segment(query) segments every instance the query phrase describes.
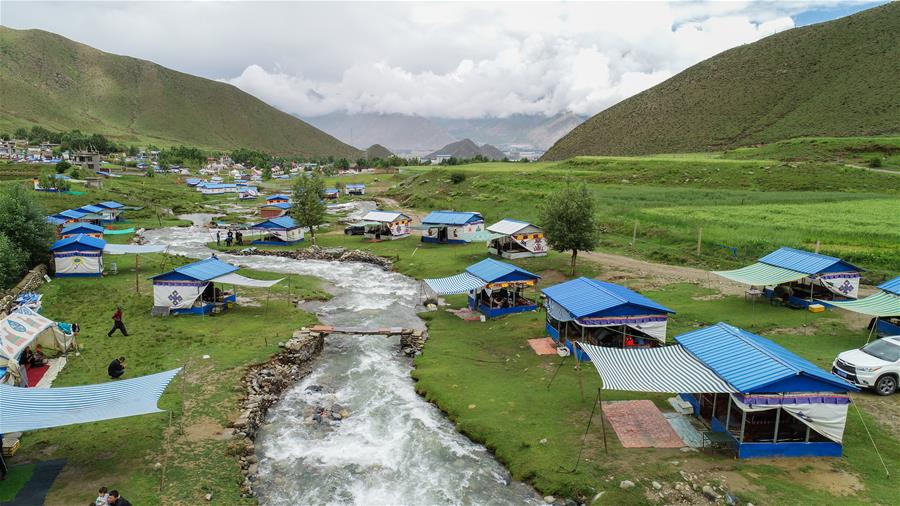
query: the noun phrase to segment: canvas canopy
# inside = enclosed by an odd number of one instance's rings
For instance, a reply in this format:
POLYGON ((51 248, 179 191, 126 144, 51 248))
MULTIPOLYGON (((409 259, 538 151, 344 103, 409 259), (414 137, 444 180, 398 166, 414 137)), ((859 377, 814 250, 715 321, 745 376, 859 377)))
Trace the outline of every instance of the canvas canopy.
POLYGON ((157 374, 105 383, 72 387, 52 388, 23 388, 0 384, 0 433, 19 432, 82 423, 86 423, 145 414, 161 412, 157 404, 166 387, 180 370, 179 368, 157 374))
POLYGON ((467 272, 444 278, 424 279, 427 286, 438 295, 450 295, 466 293, 482 287, 486 285, 485 281, 467 272))
POLYGON ((268 288, 282 281, 285 278, 280 278, 276 280, 258 280, 245 277, 235 273, 231 273, 213 279, 214 282, 248 287, 261 288, 268 288))
POLYGON ((900 315, 900 296, 895 295, 887 292, 881 292, 859 300, 843 301, 828 301, 827 303, 834 306, 854 312, 875 317, 888 317, 900 315))
POLYGON ((33 344, 40 344, 49 348, 65 350, 73 343, 73 337, 66 334, 60 330, 56 322, 50 320, 26 307, 19 307, 16 311, 4 317, 0 323, 0 358, 10 360, 16 360, 25 348, 33 344))
POLYGON ((160 253, 165 251, 167 247, 164 245, 144 245, 122 244, 111 244, 107 243, 103 249, 104 253, 115 255, 130 254, 139 254, 160 253))
POLYGON ((706 393, 734 393, 735 389, 679 345, 639 349, 625 349, 595 346, 578 341, 577 345, 587 353, 602 379, 604 389, 642 392, 675 393, 701 392, 706 393))
POLYGON ((758 262, 739 269, 726 271, 713 271, 714 274, 740 283, 757 286, 770 286, 800 280, 808 275, 804 273, 758 262))

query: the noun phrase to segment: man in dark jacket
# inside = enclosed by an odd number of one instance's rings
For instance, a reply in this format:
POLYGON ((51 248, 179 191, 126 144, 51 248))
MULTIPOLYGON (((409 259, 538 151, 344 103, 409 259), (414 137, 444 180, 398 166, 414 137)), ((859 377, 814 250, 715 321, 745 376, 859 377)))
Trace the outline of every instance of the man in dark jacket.
POLYGON ((125 361, 125 357, 121 356, 111 362, 108 367, 108 373, 111 378, 117 379, 123 375, 126 367, 124 363, 125 361))
POLYGON ((118 490, 111 490, 108 495, 107 499, 109 506, 132 506, 131 503, 124 498, 120 496, 118 490))
POLYGON ((129 336, 122 320, 123 314, 122 310, 120 306, 116 306, 116 310, 112 318, 113 320, 113 325, 112 329, 108 333, 108 337, 111 337, 112 335, 118 328, 124 336, 129 336))

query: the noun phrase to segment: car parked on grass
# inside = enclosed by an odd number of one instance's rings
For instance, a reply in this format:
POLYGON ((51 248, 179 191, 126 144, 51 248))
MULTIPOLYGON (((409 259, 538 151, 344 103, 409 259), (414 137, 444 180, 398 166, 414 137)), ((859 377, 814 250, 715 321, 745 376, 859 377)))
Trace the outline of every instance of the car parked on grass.
POLYGON ((900 379, 900 336, 892 336, 875 340, 858 349, 851 350, 840 353, 833 363, 832 373, 858 386, 871 389, 880 395, 890 395, 897 390, 900 379))
POLYGON ((363 235, 365 231, 365 226, 362 223, 352 224, 344 228, 344 235, 363 235))

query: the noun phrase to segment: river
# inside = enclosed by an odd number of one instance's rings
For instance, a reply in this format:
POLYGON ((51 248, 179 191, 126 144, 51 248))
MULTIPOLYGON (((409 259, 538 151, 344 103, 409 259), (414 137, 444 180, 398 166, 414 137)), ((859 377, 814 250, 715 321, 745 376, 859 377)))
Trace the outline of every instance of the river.
MULTIPOLYGON (((339 504, 377 505, 394 504, 420 505, 443 504, 539 504, 540 499, 529 486, 510 480, 508 471, 483 447, 462 436, 439 410, 416 394, 411 376, 412 361, 398 354, 398 339, 375 336, 333 336, 328 338, 316 369, 288 392, 269 413, 269 422, 259 433, 256 441, 260 480, 256 488, 261 503, 274 505, 339 504), (309 419, 316 407, 337 404, 350 414, 345 420, 319 424, 309 419)), ((298 260, 264 256, 234 256, 219 254, 221 260, 260 270, 317 276, 334 297, 314 308, 321 322, 336 326, 425 328, 415 311, 420 298, 418 284, 408 277, 367 264, 298 260)), ((144 234, 152 244, 168 244, 170 253, 205 259, 213 252, 204 245, 215 236, 208 229, 195 226, 150 230, 144 234)), ((208 221, 211 215, 184 215, 198 225, 208 221)))

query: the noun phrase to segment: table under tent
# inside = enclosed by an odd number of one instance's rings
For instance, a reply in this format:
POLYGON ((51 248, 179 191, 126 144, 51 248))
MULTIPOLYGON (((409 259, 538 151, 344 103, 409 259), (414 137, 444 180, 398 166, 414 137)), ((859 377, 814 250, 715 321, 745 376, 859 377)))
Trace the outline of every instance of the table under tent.
POLYGON ((190 314, 201 315, 223 312, 237 301, 235 289, 227 291, 216 285, 243 286, 257 288, 269 288, 282 280, 258 280, 245 277, 236 273, 239 267, 224 262, 213 256, 200 261, 178 267, 170 271, 152 277, 154 301, 153 313, 157 315, 180 314, 190 314))
POLYGON ((509 219, 504 219, 487 227, 487 231, 499 235, 488 243, 488 250, 490 254, 512 259, 546 256, 548 249, 543 230, 538 226, 525 222, 509 219))
POLYGON ((603 281, 581 277, 543 289, 547 313, 546 330, 553 340, 563 346, 581 361, 589 361, 590 357, 572 344, 576 340, 601 347, 628 348, 656 347, 665 345, 668 315, 674 311, 626 287, 603 281))
POLYGON ((780 301, 787 306, 797 308, 806 308, 817 300, 827 305, 834 301, 855 300, 858 296, 861 269, 838 258, 782 246, 777 250, 761 258, 755 263, 739 269, 726 271, 712 271, 717 275, 741 283, 750 285, 751 290, 761 287, 759 293, 773 301, 780 301))
POLYGON ((403 213, 392 211, 373 210, 368 212, 362 219, 364 226, 364 237, 369 240, 376 241, 401 239, 409 236, 411 231, 411 218, 403 213))
POLYGON ((423 230, 421 241, 426 242, 446 244, 461 244, 471 242, 475 234, 484 232, 484 220, 481 214, 474 212, 432 211, 422 219, 421 229, 423 230))
POLYGON ((900 335, 900 275, 878 286, 880 292, 858 300, 842 301, 830 301, 829 305, 873 317, 869 325, 870 337, 873 332, 880 336, 887 336, 900 335))
POLYGON ((40 345, 46 349, 66 353, 75 346, 75 337, 71 332, 71 326, 53 321, 26 307, 19 307, 11 313, 0 319, 0 383, 15 386, 36 386, 27 384, 27 376, 18 363, 19 357, 27 346, 40 345))
POLYGON ((590 357, 602 379, 602 389, 652 393, 678 393, 681 401, 710 428, 702 437, 712 440, 721 440, 731 447, 738 458, 777 457, 841 457, 842 441, 850 401, 849 392, 857 392, 858 388, 767 339, 724 323, 719 323, 675 337, 676 345, 650 349, 625 349, 605 348, 582 342, 577 343, 590 357), (725 436, 712 438, 713 433, 725 436))
POLYGON ((293 218, 286 216, 271 218, 251 226, 250 230, 258 234, 258 238, 252 239, 252 244, 263 245, 276 245, 283 246, 295 244, 304 240, 304 234, 293 218))
POLYGON ((468 308, 478 311, 490 318, 495 318, 503 315, 536 310, 538 306, 536 288, 540 276, 513 265, 491 259, 485 259, 466 268, 465 272, 454 276, 436 279, 425 279, 425 285, 436 295, 468 294, 468 308), (528 298, 526 292, 530 287, 535 289, 535 299, 528 298))

